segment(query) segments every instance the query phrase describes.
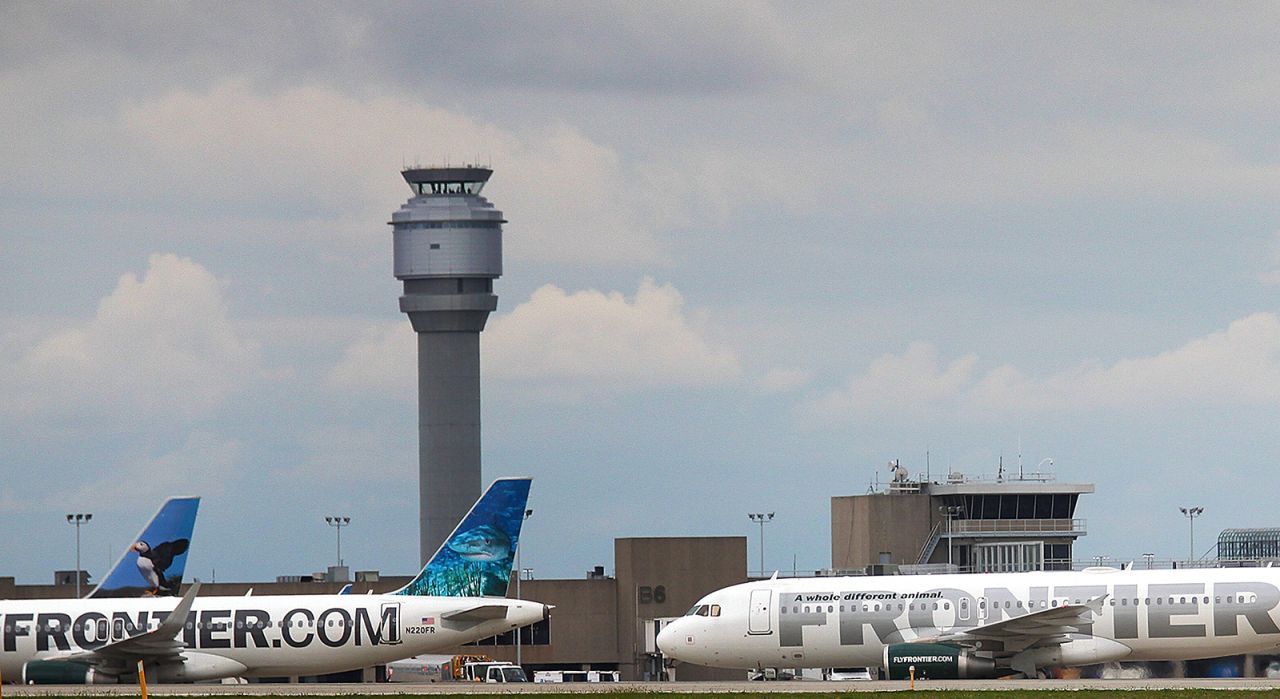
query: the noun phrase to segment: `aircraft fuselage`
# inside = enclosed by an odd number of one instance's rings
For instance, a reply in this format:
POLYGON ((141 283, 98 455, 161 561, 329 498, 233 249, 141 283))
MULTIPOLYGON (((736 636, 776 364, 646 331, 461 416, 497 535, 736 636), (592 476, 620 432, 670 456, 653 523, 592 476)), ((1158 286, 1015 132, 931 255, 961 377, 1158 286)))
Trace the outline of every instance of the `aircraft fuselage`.
MULTIPOLYGON (((501 598, 434 597, 401 595, 273 595, 269 596, 197 597, 178 638, 185 647, 183 654, 206 662, 187 662, 193 672, 213 675, 271 676, 328 673, 364 667, 460 644, 542 620, 546 609, 541 604, 501 598), (476 606, 480 602, 508 607, 504 618, 475 621, 449 621, 444 616, 476 606)), ((176 606, 178 597, 146 599, 75 599, 0 601, 0 670, 6 678, 20 678, 23 665, 32 660, 54 660, 136 636, 156 628, 176 606)))
MULTIPOLYGON (((1270 650, 1280 646, 1280 569, 1258 568, 1128 571, 1107 568, 1070 572, 818 578, 766 580, 737 585, 706 595, 693 610, 705 605, 702 616, 694 612, 667 625, 658 640, 666 656, 701 665, 738 668, 879 666, 887 645, 947 637, 997 622, 1063 606, 1099 602, 1096 612, 1086 612, 1086 622, 1055 630, 1070 640, 1057 664, 1067 665, 1116 660, 1169 660, 1201 658, 1270 650)), ((998 657, 1003 649, 996 643, 988 650, 998 657)))

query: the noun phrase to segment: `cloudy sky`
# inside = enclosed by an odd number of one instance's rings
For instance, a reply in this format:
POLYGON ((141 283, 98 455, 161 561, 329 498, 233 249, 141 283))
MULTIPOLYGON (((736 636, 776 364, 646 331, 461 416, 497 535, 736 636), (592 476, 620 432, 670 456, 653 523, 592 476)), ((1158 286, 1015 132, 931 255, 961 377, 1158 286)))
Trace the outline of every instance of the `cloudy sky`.
POLYGON ((505 271, 483 344, 484 477, 535 476, 524 561, 540 577, 574 577, 611 560, 613 536, 747 535, 753 568, 760 543, 748 511, 777 512, 765 535, 767 568, 829 566, 829 496, 864 493, 893 458, 912 469, 987 474, 1052 458, 1059 480, 1097 483, 1077 512, 1089 525, 1076 557, 1186 556, 1189 532, 1178 506, 1198 504, 1197 555, 1226 527, 1280 526, 1274 483, 1280 452, 1280 67, 1276 4, 1024 3, 5 3, 0 6, 0 529, 0 574, 40 583, 75 561, 67 511, 96 514, 83 536, 85 567, 98 576, 167 494, 204 495, 189 575, 251 581, 324 569, 336 556, 325 514, 350 515, 342 553, 352 568, 411 573, 417 559, 415 348, 391 272, 390 214, 410 195, 398 172, 404 164, 483 161, 496 169, 485 195, 505 213, 505 271))

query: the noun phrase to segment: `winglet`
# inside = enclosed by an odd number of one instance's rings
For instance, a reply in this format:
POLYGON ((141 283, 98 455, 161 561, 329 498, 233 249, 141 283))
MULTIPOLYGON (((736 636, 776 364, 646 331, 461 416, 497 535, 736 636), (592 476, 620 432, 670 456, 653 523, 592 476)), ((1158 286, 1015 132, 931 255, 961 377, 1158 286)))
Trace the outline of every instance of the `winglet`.
POLYGON ((183 578, 187 552, 192 535, 200 499, 193 495, 167 498, 151 519, 131 542, 102 581, 86 597, 90 598, 139 597, 149 594, 177 596, 183 578), (150 549, 159 550, 166 544, 173 544, 165 549, 171 556, 166 567, 158 571, 161 579, 157 588, 144 578, 137 564, 139 559, 138 542, 146 542, 150 549))
POLYGON ((1088 607, 1094 614, 1101 615, 1102 613, 1105 600, 1109 597, 1109 593, 1105 593, 1089 599, 1084 602, 1084 606, 1088 607))
POLYGON ((514 557, 526 511, 531 480, 527 477, 497 479, 489 487, 410 584, 391 594, 406 595, 454 596, 505 596, 510 583, 514 557))
POLYGON ((201 584, 200 582, 194 582, 175 608, 156 629, 157 636, 162 636, 175 638, 183 629, 201 584))

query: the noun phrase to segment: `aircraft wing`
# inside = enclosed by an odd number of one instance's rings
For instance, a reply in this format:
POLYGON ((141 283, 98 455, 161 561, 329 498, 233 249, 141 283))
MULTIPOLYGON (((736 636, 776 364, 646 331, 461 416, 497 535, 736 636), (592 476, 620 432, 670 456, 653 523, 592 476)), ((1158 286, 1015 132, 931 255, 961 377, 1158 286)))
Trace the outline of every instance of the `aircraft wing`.
POLYGON ((457 611, 442 615, 442 619, 450 621, 482 621, 505 618, 507 614, 507 606, 490 604, 491 605, 481 605, 457 611))
POLYGON ((93 664, 119 663, 123 661, 179 659, 184 647, 183 642, 179 639, 200 586, 198 582, 193 584, 174 609, 156 629, 138 635, 115 641, 91 651, 82 652, 60 659, 85 661, 93 664))
POLYGON ((1080 633, 1080 627, 1091 623, 1093 615, 1101 612, 1102 605, 1108 595, 1104 594, 1090 599, 1080 604, 1070 604, 1045 609, 961 631, 918 640, 919 642, 959 644, 978 650, 987 650, 1007 653, 1020 651, 1032 647, 1058 645, 1067 642, 1070 634, 1080 633))

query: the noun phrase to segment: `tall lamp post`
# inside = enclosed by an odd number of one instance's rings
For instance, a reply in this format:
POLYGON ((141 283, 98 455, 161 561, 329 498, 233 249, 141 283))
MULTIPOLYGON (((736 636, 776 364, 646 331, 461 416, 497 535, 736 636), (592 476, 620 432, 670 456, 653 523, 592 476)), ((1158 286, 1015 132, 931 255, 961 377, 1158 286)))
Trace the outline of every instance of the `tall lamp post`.
MULTIPOLYGON (((524 571, 521 565, 521 542, 517 539, 516 556, 517 585, 516 594, 517 599, 522 599, 521 592, 521 581, 524 575, 524 571)), ((522 628, 517 627, 514 631, 516 635, 516 662, 517 666, 522 666, 522 628)), ((533 509, 526 509, 522 518, 526 521, 533 513, 533 509)))
POLYGON ((1190 535, 1190 547, 1188 561, 1189 562, 1195 559, 1194 552, 1195 548, 1194 543, 1194 519, 1203 513, 1204 508, 1199 506, 1194 506, 1189 508, 1185 507, 1179 507, 1180 511, 1189 519, 1190 535))
POLYGON ((81 549, 80 528, 82 524, 87 524, 92 518, 92 513, 75 513, 73 514, 66 514, 66 520, 68 524, 73 524, 76 529, 76 568, 75 572, 76 580, 76 597, 80 599, 81 593, 81 581, 82 577, 81 568, 81 549))
POLYGON ((336 528, 337 532, 337 564, 340 568, 343 564, 341 553, 341 528, 345 526, 349 526, 350 521, 350 517, 344 516, 326 516, 325 521, 331 526, 336 528))
POLYGON ((765 572, 764 559, 764 527, 765 523, 769 522, 776 516, 773 511, 768 513, 748 513, 748 517, 753 521, 757 522, 760 526, 760 574, 763 578, 765 572))
POLYGON ((952 505, 948 506, 939 506, 939 511, 947 521, 948 565, 952 565, 952 520, 964 512, 964 507, 960 505, 952 505))
POLYGON ((1148 570, 1153 569, 1153 559, 1156 554, 1149 552, 1141 554, 1146 560, 1148 570))

